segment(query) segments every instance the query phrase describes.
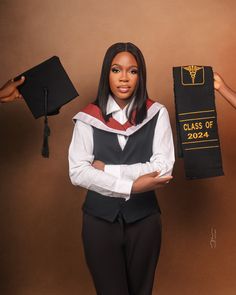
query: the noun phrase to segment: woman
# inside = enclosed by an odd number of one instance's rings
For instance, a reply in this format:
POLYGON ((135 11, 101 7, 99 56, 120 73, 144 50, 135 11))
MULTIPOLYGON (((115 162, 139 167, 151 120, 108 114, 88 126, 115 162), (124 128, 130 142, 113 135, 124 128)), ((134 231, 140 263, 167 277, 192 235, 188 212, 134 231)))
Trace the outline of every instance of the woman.
POLYGON ((154 190, 165 185, 172 178, 171 174, 174 161, 174 152, 171 128, 167 111, 164 106, 149 100, 146 88, 146 70, 144 58, 140 50, 133 43, 116 43, 109 48, 105 54, 96 101, 88 106, 73 118, 76 122, 69 152, 70 177, 73 184, 87 188, 88 192, 83 207, 83 224, 82 235, 86 260, 98 295, 148 295, 152 293, 153 281, 161 244, 161 230, 160 211, 154 190))

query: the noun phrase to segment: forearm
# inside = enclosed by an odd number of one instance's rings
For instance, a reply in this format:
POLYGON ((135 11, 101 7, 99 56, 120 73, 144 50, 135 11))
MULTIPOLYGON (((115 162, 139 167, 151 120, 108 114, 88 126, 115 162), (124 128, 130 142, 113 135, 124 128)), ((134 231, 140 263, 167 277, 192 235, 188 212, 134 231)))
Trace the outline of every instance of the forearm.
POLYGON ((218 90, 223 97, 235 108, 236 108, 236 92, 231 89, 231 88, 224 83, 218 90))
POLYGON ((103 170, 109 174, 116 176, 120 178, 128 179, 133 181, 137 179, 139 177, 143 175, 157 171, 159 171, 161 175, 161 176, 166 175, 171 175, 173 167, 174 161, 174 160, 170 161, 164 160, 162 160, 150 162, 142 163, 138 163, 130 165, 105 165, 105 170, 103 170))
POLYGON ((89 161, 75 161, 69 156, 69 173, 72 184, 76 186, 80 186, 85 188, 99 193, 106 196, 113 197, 122 197, 127 199, 130 195, 133 182, 129 180, 122 179, 108 174, 103 171, 94 168, 89 161))

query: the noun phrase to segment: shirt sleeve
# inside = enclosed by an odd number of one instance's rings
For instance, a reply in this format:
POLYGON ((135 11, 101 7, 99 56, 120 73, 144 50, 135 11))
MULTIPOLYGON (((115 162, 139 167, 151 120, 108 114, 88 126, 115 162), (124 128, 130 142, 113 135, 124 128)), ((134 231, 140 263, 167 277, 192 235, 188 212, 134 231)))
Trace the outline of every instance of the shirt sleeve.
POLYGON ((72 184, 83 187, 87 189, 95 191, 103 195, 113 197, 122 197, 128 199, 130 196, 133 181, 124 179, 122 178, 118 178, 103 171, 96 169, 91 165, 94 159, 93 150, 93 130, 91 126, 80 121, 76 121, 74 129, 71 143, 69 149, 69 173, 72 184))
POLYGON ((118 177, 132 180, 136 180, 139 176, 156 171, 160 171, 160 176, 164 176, 171 175, 172 173, 174 162, 175 161, 174 148, 172 132, 168 113, 165 107, 161 107, 159 115, 155 128, 153 143, 153 153, 151 157, 149 162, 143 163, 137 163, 129 165, 105 165, 105 172, 111 175, 115 175, 118 177))

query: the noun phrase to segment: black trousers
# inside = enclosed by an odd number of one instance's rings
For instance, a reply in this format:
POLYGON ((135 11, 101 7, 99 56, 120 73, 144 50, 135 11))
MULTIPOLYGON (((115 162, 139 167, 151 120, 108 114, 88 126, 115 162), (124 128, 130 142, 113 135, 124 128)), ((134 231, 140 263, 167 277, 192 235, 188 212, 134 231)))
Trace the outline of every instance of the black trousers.
POLYGON ((84 213, 83 220, 82 236, 85 255, 88 267, 91 273, 97 294, 98 295, 152 295, 152 290, 156 266, 158 261, 161 243, 161 225, 160 214, 156 213, 136 222, 129 224, 124 223, 120 216, 114 224, 84 213))

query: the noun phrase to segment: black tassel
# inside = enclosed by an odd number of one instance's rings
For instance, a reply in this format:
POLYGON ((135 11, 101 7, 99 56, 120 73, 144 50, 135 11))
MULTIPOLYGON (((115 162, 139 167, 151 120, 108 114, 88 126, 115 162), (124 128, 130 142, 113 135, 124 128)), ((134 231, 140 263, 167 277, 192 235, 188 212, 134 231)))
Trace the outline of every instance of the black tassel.
POLYGON ((42 151, 41 153, 43 157, 48 158, 49 158, 49 149, 48 138, 50 135, 50 129, 47 123, 48 122, 44 122, 44 127, 43 142, 42 151))

